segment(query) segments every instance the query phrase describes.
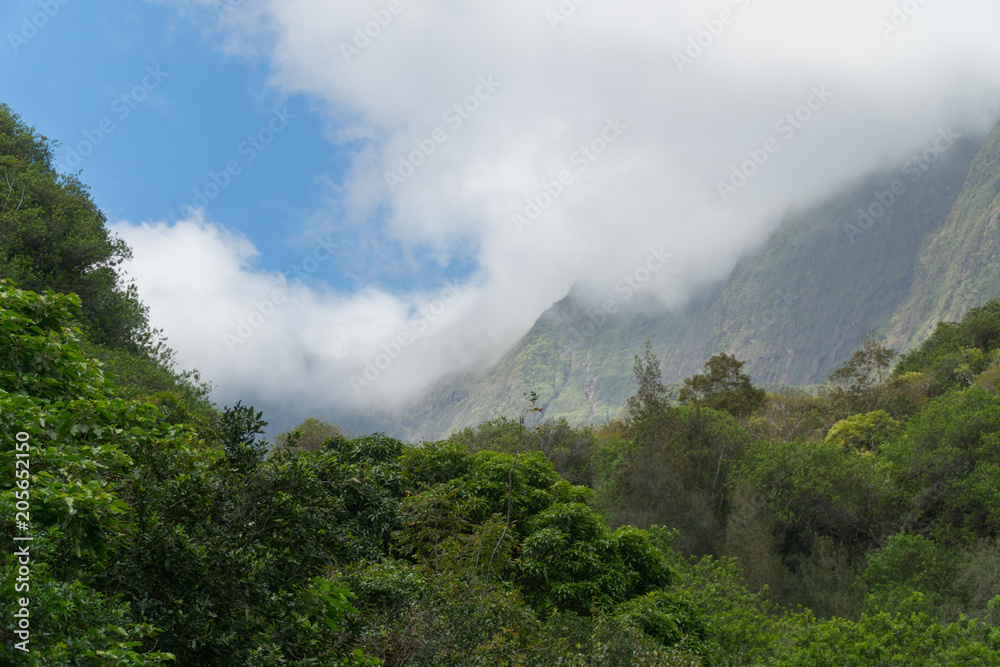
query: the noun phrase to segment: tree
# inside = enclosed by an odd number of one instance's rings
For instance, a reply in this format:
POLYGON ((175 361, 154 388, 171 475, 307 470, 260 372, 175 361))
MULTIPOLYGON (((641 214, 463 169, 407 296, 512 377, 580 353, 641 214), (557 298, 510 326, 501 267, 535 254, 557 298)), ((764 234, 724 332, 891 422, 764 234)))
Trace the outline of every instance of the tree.
POLYGON ((951 527, 985 538, 1000 535, 1000 493, 996 481, 1000 475, 1000 407, 995 394, 979 387, 972 387, 963 391, 953 391, 935 399, 923 410, 908 421, 902 434, 883 444, 881 452, 890 463, 893 476, 912 502, 908 515, 902 517, 904 526, 920 531, 933 526, 940 528, 951 527))
POLYGON ((862 338, 861 346, 844 365, 831 374, 825 387, 823 393, 841 413, 873 412, 887 399, 887 390, 896 352, 880 343, 871 330, 862 338))
POLYGON ((661 365, 647 338, 643 359, 635 355, 634 374, 638 387, 636 393, 627 400, 625 410, 627 422, 632 427, 634 443, 640 446, 663 447, 674 420, 673 409, 670 405, 667 389, 662 380, 661 365))
POLYGON ((19 288, 43 294, 47 290, 78 295, 82 303, 71 324, 82 330, 81 347, 84 354, 103 363, 105 373, 114 379, 119 397, 147 399, 164 408, 165 418, 175 424, 190 422, 206 425, 218 416, 209 398, 210 385, 202 383, 196 371, 177 372, 173 354, 160 333, 149 326, 146 306, 139 301, 136 290, 121 267, 133 255, 125 242, 107 231, 105 218, 75 174, 60 175, 54 168, 53 149, 58 145, 28 127, 6 106, 0 103, 0 279, 12 280, 19 288))
POLYGON ((679 403, 712 408, 728 412, 734 416, 748 416, 762 406, 766 398, 766 391, 752 387, 749 376, 741 371, 745 363, 728 354, 722 353, 710 358, 703 367, 704 373, 685 379, 679 397, 679 403))
POLYGON ((257 439, 268 423, 262 419, 262 412, 254 412, 253 406, 243 406, 239 400, 232 409, 226 407, 220 420, 219 436, 224 448, 227 461, 232 467, 242 470, 251 469, 263 460, 267 445, 257 439))
POLYGON ((1000 302, 993 300, 980 307, 969 310, 959 323, 940 322, 935 328, 933 334, 920 345, 903 356, 894 370, 895 377, 916 373, 924 374, 931 379, 926 394, 937 396, 957 387, 966 387, 974 383, 977 377, 989 370, 984 380, 994 386, 1000 369, 1000 302))
POLYGON ((135 617, 127 603, 94 586, 88 575, 105 570, 112 559, 115 536, 128 529, 126 498, 123 480, 131 475, 136 463, 131 450, 137 438, 151 438, 159 449, 167 449, 178 436, 165 434, 154 408, 115 398, 98 365, 81 352, 80 331, 69 326, 81 313, 79 297, 49 292, 43 295, 17 289, 7 280, 0 283, 0 442, 0 468, 8 472, 0 482, 0 513, 4 518, 1 529, 10 545, 16 526, 20 535, 30 531, 32 541, 23 543, 30 554, 30 580, 20 596, 14 594, 15 578, 24 574, 25 564, 14 557, 14 546, 6 548, 0 564, 9 591, 0 601, 0 664, 47 665, 92 664, 151 665, 171 659, 170 653, 133 651, 139 641, 159 634, 157 629, 135 617), (17 634, 25 629, 14 614, 26 612, 30 621, 30 638, 17 634), (30 608, 19 605, 20 599, 30 600, 30 608), (27 653, 14 648, 22 640, 27 653))
POLYGON ((643 359, 635 354, 634 371, 634 376, 638 386, 637 392, 626 401, 626 411, 633 423, 640 423, 656 417, 666 411, 669 406, 667 390, 662 380, 662 372, 660 362, 652 348, 651 342, 647 338, 643 359))
POLYGON ((876 451, 893 436, 900 431, 900 423, 883 410, 878 410, 874 412, 854 415, 837 422, 832 426, 825 439, 826 444, 833 444, 845 449, 851 448, 862 451, 876 451))
POLYGON ((517 570, 526 597, 539 611, 568 610, 587 615, 595 607, 608 607, 670 584, 674 576, 661 552, 654 547, 646 533, 628 525, 609 534, 602 517, 583 503, 555 503, 528 521, 529 534, 522 544, 517 570))
POLYGON ((327 439, 334 437, 338 437, 343 435, 339 427, 326 421, 310 417, 296 427, 280 434, 275 438, 278 444, 291 450, 302 451, 317 451, 327 439))
POLYGON ((55 144, 25 125, 6 105, 0 104, 0 268, 0 278, 12 278, 21 288, 40 292, 46 289, 77 294, 83 302, 83 324, 91 341, 106 346, 140 352, 154 344, 155 333, 148 326, 146 308, 138 299, 134 285, 127 284, 120 264, 131 258, 131 251, 124 241, 110 234, 105 225, 105 217, 93 201, 86 187, 73 175, 59 175, 54 168, 52 150, 55 144))

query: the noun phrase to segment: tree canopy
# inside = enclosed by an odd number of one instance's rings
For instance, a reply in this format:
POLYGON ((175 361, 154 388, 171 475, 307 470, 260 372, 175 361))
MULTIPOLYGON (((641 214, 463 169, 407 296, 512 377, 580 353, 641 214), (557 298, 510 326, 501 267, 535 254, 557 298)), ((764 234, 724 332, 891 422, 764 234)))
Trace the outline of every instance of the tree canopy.
POLYGON ((748 375, 742 372, 743 362, 728 354, 720 353, 710 358, 704 365, 704 373, 685 379, 679 397, 679 403, 708 407, 728 412, 735 416, 748 416, 763 405, 766 391, 754 388, 748 375))
POLYGON ((93 201, 86 187, 73 174, 59 174, 54 167, 52 154, 55 144, 25 125, 6 105, 0 104, 0 230, 0 277, 14 280, 22 289, 76 293, 81 298, 83 309, 80 323, 94 343, 139 352, 154 343, 146 318, 146 310, 120 266, 131 257, 131 251, 123 240, 112 235, 105 226, 106 219, 93 201))

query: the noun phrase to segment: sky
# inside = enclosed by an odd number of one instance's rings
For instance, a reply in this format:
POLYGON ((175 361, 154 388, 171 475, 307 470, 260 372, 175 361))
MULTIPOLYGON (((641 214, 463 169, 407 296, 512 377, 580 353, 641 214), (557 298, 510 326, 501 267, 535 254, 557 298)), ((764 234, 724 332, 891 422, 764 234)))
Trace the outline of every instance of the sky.
POLYGON ((453 371, 496 360, 575 285, 596 300, 613 294, 623 278, 649 276, 638 288, 676 307, 701 286, 725 278, 741 255, 764 241, 789 207, 806 205, 869 171, 894 165, 931 148, 940 132, 985 133, 1000 120, 1000 4, 993 0, 733 0, 654 2, 650 0, 368 0, 337 3, 320 0, 106 0, 99 7, 77 0, 8 0, 0 11, 0 98, 38 132, 58 142, 58 169, 80 175, 114 231, 130 244, 135 258, 125 267, 184 368, 198 368, 214 385, 218 404, 252 403, 280 421, 399 405, 453 371))

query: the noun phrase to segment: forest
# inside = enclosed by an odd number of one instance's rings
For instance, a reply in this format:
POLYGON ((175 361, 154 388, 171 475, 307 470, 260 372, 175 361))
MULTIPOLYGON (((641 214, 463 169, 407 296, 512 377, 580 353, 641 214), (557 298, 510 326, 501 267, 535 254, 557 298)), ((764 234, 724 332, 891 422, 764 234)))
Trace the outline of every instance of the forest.
POLYGON ((216 406, 198 373, 178 370, 169 347, 120 269, 130 250, 110 233, 83 183, 54 169, 51 143, 0 105, 0 422, 4 584, 0 605, 1 662, 12 665, 153 665, 240 666, 419 665, 929 666, 1000 665, 1000 302, 989 302, 937 327, 923 344, 899 356, 873 334, 818 388, 766 390, 753 386, 739 359, 717 353, 675 393, 664 386, 659 358, 650 345, 634 356, 635 391, 620 414, 606 424, 581 428, 541 418, 536 397, 527 386, 521 411, 432 442, 405 443, 382 434, 348 435, 335 425, 313 418, 267 442, 265 416, 250 405, 216 406))

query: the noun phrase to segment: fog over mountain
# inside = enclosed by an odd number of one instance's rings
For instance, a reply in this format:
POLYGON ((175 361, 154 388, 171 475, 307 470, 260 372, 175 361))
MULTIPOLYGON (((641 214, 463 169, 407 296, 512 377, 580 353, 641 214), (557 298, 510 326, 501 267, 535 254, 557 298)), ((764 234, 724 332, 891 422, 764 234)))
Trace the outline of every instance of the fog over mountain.
POLYGON ((813 202, 863 174, 902 162, 932 160, 939 137, 989 131, 999 118, 1000 6, 993 0, 808 2, 785 0, 653 3, 645 0, 479 3, 449 0, 329 3, 318 0, 177 1, 179 19, 198 23, 223 58, 250 59, 270 69, 272 86, 286 96, 305 94, 327 126, 328 151, 348 156, 352 167, 345 182, 330 182, 327 206, 309 212, 301 233, 302 263, 277 274, 256 269, 257 249, 233 229, 236 223, 192 210, 186 220, 117 221, 112 226, 135 250, 129 267, 155 326, 164 328, 182 366, 198 368, 216 384, 219 403, 243 399, 286 421, 306 415, 328 416, 383 407, 413 397, 442 376, 476 361, 495 360, 522 337, 542 312, 576 286, 597 298, 638 290, 678 307, 700 286, 726 278, 743 252, 764 242, 788 207, 813 202), (417 291, 371 287, 348 293, 325 288, 312 279, 319 267, 375 277, 385 275, 389 246, 432 250, 442 266, 460 256, 473 267, 465 278, 417 291))

